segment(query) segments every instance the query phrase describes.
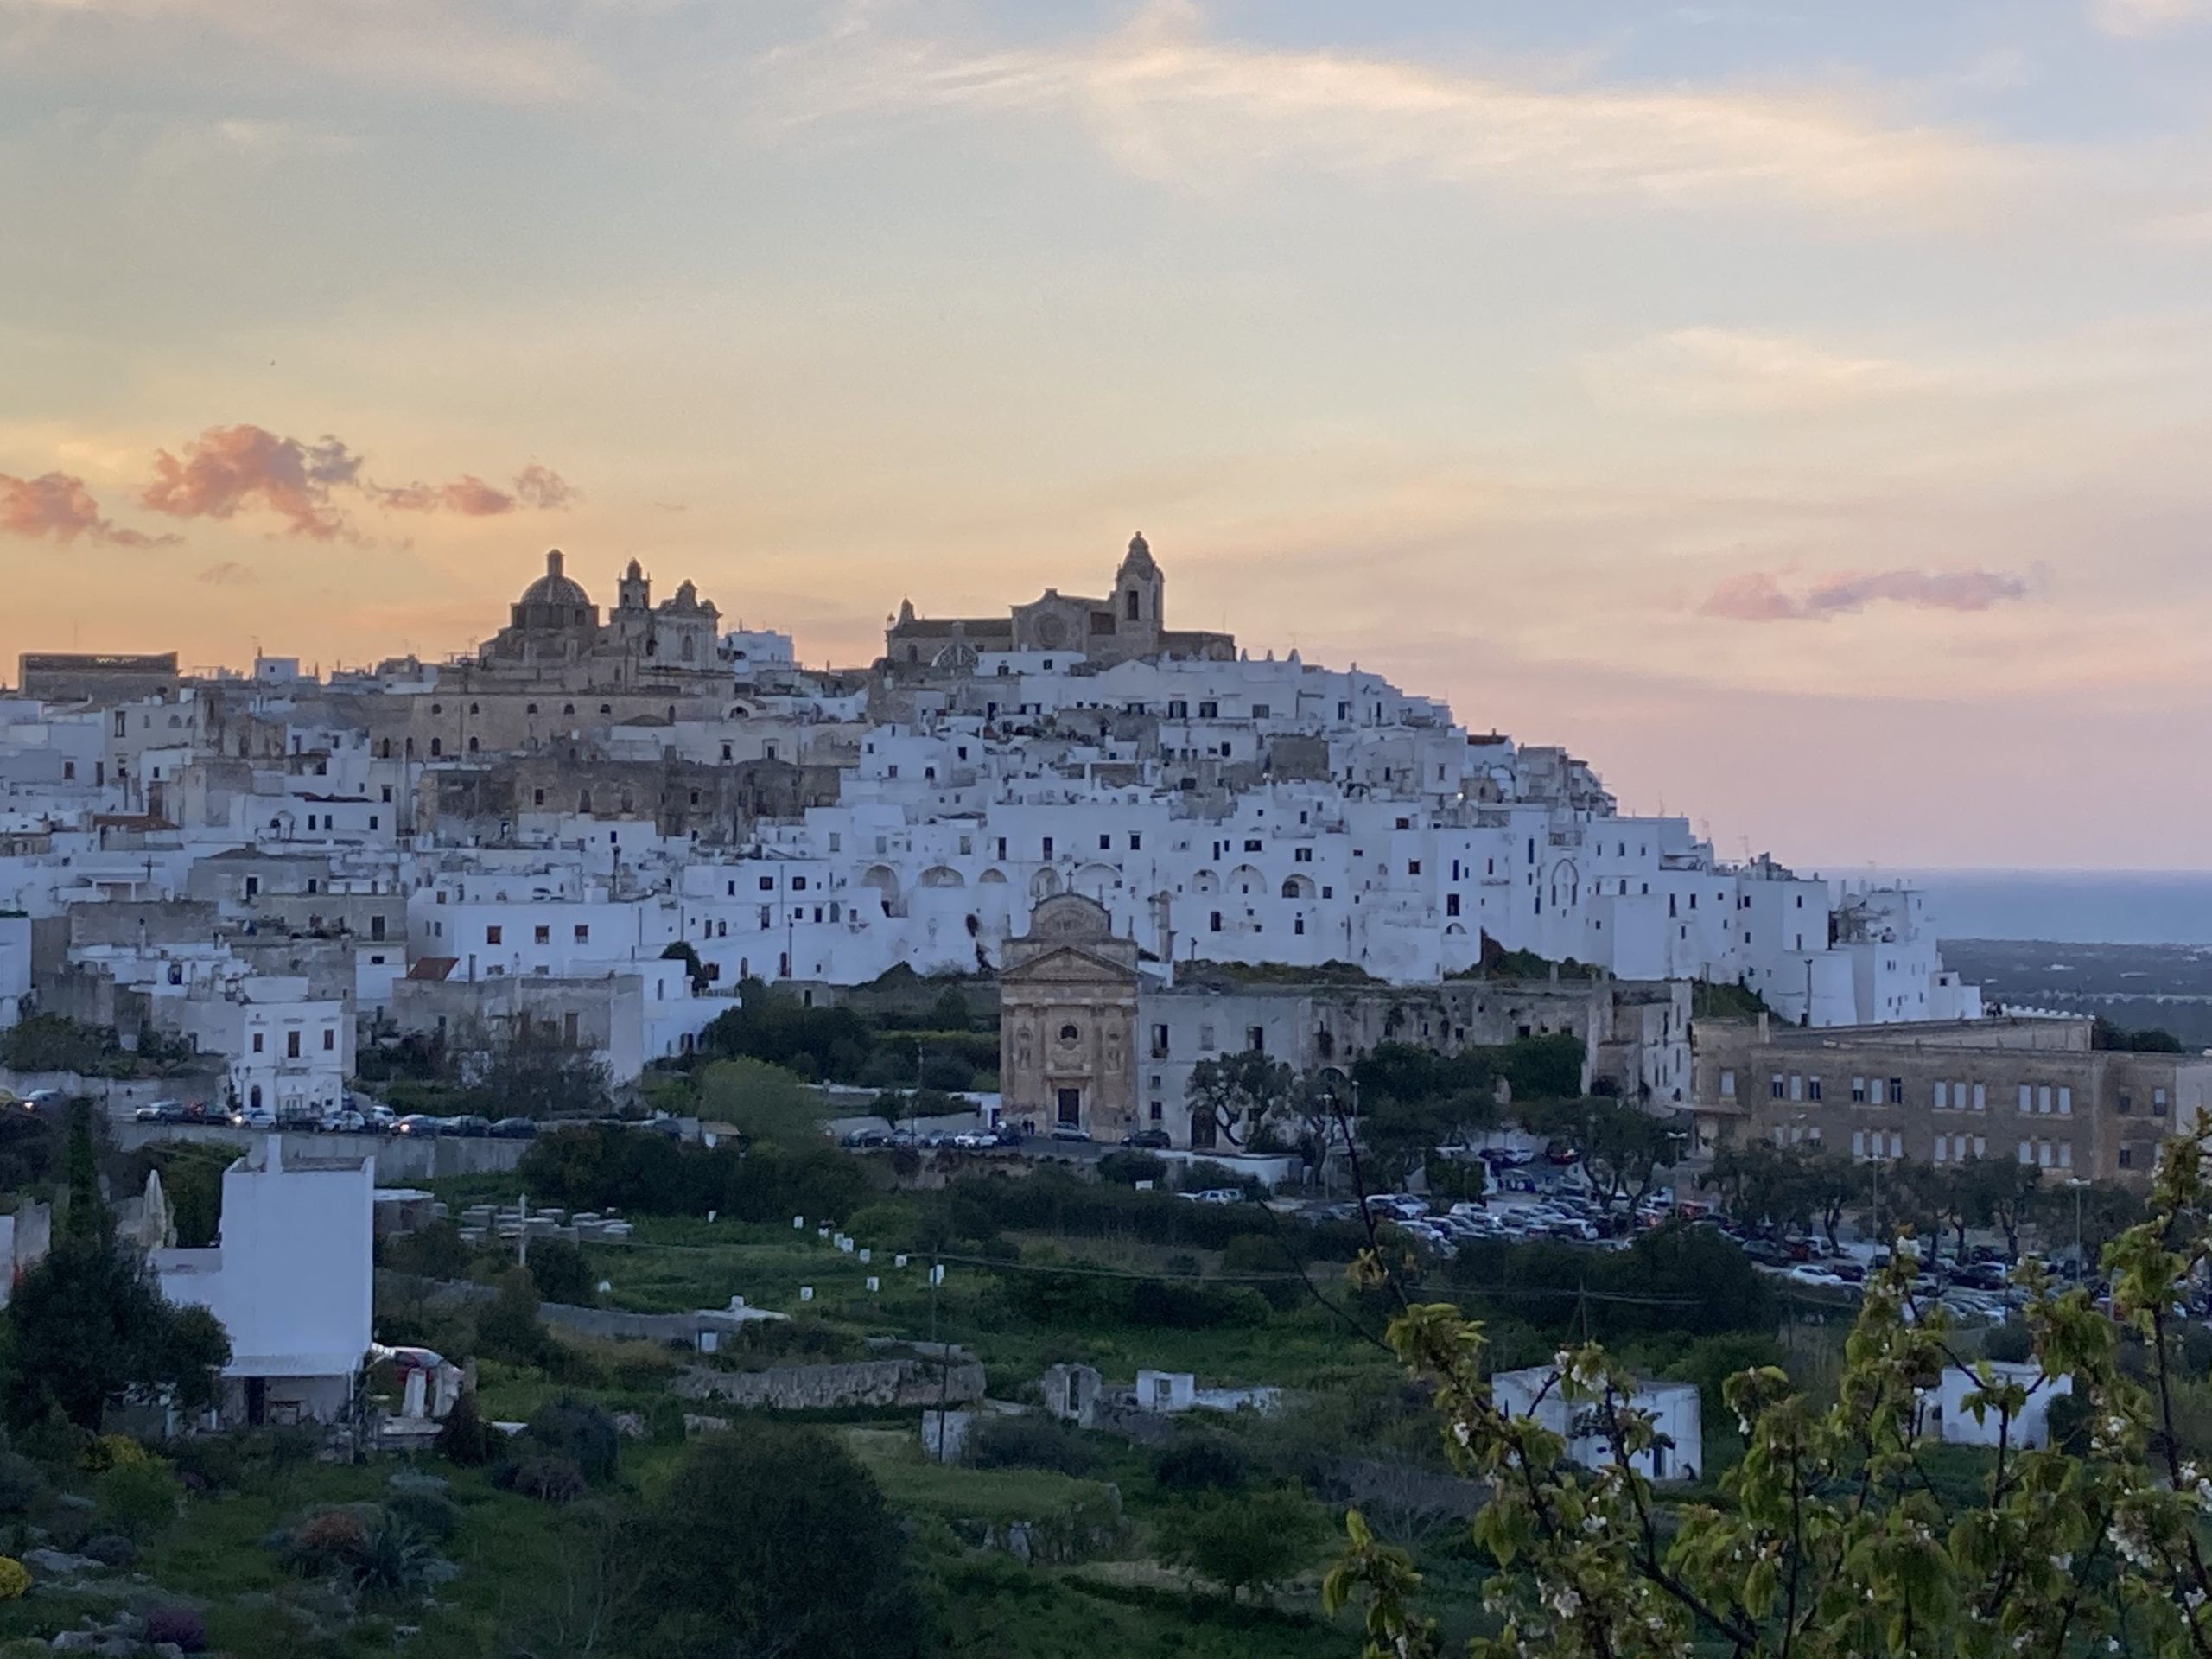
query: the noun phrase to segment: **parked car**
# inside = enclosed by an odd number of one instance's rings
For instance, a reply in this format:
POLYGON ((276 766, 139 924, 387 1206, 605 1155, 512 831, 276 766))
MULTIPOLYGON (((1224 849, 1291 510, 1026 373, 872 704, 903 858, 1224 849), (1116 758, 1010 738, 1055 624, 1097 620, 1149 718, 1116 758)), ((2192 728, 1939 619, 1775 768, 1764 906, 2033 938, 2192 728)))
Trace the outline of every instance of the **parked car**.
POLYGON ((156 1101, 137 1109, 134 1115, 136 1120, 141 1122, 171 1123, 185 1122, 186 1109, 183 1103, 171 1099, 156 1101))
POLYGON ((524 1116, 506 1116, 492 1123, 490 1133, 493 1137, 507 1139, 528 1139, 535 1136, 537 1126, 532 1119, 524 1116))
POLYGON ((489 1118, 475 1114, 457 1115, 448 1120, 447 1133, 460 1136, 481 1138, 491 1135, 492 1122, 489 1118))
POLYGON ((263 1130, 274 1130, 280 1126, 276 1112, 270 1109, 263 1107, 248 1109, 234 1116, 231 1122, 238 1127, 263 1130))
POLYGON ((1001 1126, 994 1134, 994 1144, 1002 1147, 1016 1147, 1021 1145, 1024 1138, 1022 1131, 1018 1128, 1010 1124, 1001 1126))
POLYGON ((317 1127, 326 1133, 359 1133, 365 1126, 365 1121, 360 1114, 349 1109, 343 1109, 323 1115, 317 1127))
POLYGON ((1169 1148, 1172 1144, 1171 1136, 1162 1128, 1144 1128, 1134 1132, 1124 1138, 1123 1146, 1136 1149, 1158 1150, 1169 1148))
POLYGON ((849 1132, 841 1137, 840 1145, 847 1149, 880 1149, 889 1144, 892 1137, 886 1130, 863 1129, 849 1132))
POLYGON ((447 1120, 431 1114, 408 1114, 397 1119, 394 1129, 397 1134, 413 1136, 434 1136, 446 1133, 447 1120))
POLYGON ((1090 1132, 1078 1125, 1068 1124, 1055 1124, 1051 1130, 1051 1138, 1058 1141, 1074 1142, 1089 1142, 1092 1138, 1090 1132))

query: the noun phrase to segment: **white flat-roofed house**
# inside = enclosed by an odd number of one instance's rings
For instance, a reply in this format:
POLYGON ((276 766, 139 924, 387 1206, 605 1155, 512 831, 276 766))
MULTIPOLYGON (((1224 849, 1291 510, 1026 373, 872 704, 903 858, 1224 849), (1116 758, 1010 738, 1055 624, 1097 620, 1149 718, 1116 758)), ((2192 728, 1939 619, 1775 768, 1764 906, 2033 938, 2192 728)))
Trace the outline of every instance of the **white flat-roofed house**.
POLYGON ((279 1136, 271 1135, 224 1172, 219 1241, 210 1249, 155 1249, 149 1258, 168 1300, 207 1307, 224 1326, 232 1348, 216 1414, 225 1426, 338 1421, 347 1413, 372 1338, 374 1176, 372 1159, 285 1160, 279 1136))
MULTIPOLYGON (((1498 1408, 1510 1415, 1531 1419, 1567 1441, 1566 1458, 1579 1466, 1597 1471, 1613 1463, 1613 1451, 1601 1421, 1602 1407, 1595 1401, 1567 1399, 1559 1371, 1553 1366, 1537 1366, 1495 1375, 1491 1384, 1498 1408)), ((1694 1479, 1703 1468, 1700 1397, 1695 1384, 1639 1378, 1633 1396, 1622 1404, 1652 1419, 1656 1437, 1651 1446, 1631 1459, 1634 1471, 1654 1481, 1694 1479)))

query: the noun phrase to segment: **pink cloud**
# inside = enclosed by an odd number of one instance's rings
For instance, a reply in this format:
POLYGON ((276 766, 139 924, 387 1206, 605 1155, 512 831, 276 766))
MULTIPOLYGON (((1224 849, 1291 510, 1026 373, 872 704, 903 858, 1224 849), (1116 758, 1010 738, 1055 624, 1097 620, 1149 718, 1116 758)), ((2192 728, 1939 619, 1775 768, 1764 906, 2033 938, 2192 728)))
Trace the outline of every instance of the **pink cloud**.
POLYGON ((285 533, 322 541, 359 540, 341 506, 338 492, 351 491, 383 510, 478 517, 505 515, 524 506, 550 511, 569 505, 575 493, 560 475, 536 463, 524 468, 510 490, 502 490, 474 474, 464 474, 448 482, 382 486, 364 476, 364 458, 329 435, 311 444, 248 423, 207 429, 178 455, 163 449, 156 454, 153 478, 140 496, 142 505, 172 516, 229 518, 247 509, 268 509, 286 519, 285 533))
POLYGON ((1745 621, 1768 621, 1796 618, 1803 614, 1797 603, 1782 590, 1774 575, 1755 571, 1731 577, 1721 582, 1699 608, 1701 614, 1745 621))
POLYGON ((81 478, 54 471, 30 480, 0 473, 0 531, 30 538, 71 543, 81 537, 115 546, 140 548, 169 544, 179 539, 174 536, 156 537, 113 524, 102 516, 97 501, 81 478))
POLYGON ((379 505, 390 510, 419 512, 450 512, 467 516, 494 516, 515 511, 516 498, 489 485, 475 475, 465 474, 454 481, 442 485, 416 484, 391 488, 370 487, 370 493, 379 505))
POLYGON ((2029 586, 2020 576, 1977 569, 1940 572, 1901 569, 1881 572, 1847 573, 1816 581, 1800 598, 1789 594, 1773 574, 1746 572, 1723 581, 1698 608, 1700 614, 1749 622, 1825 619, 1836 615, 1859 613, 1872 603, 1883 601, 1924 609, 1970 613, 1986 611, 1999 602, 2026 598, 2029 586))
POLYGON ((201 570, 197 578, 200 582, 216 586, 241 585, 251 582, 255 578, 250 568, 236 561, 226 560, 201 570))
POLYGON ((324 541, 353 538, 353 531, 330 498, 334 488, 356 485, 362 460, 329 435, 313 445, 276 435, 251 423, 207 429, 187 447, 181 459, 163 449, 156 455, 154 479, 140 495, 143 506, 180 518, 206 517, 229 519, 242 508, 260 506, 283 516, 289 533, 324 541))

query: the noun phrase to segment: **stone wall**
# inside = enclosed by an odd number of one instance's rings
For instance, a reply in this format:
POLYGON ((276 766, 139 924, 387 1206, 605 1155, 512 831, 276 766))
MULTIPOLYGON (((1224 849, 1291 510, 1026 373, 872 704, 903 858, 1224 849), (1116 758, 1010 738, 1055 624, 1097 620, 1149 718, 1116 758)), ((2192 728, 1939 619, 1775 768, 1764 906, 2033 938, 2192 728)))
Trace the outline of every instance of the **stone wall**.
POLYGON ((681 1374, 673 1386, 678 1396, 738 1407, 783 1410, 827 1409, 855 1407, 937 1407, 941 1401, 959 1404, 982 1398, 985 1388, 984 1367, 971 1357, 958 1356, 943 1367, 931 1359, 912 1357, 740 1372, 694 1368, 681 1374))
MULTIPOLYGON (((512 1172, 532 1142, 526 1140, 451 1136, 406 1136, 285 1131, 282 1145, 286 1160, 372 1158, 375 1166, 375 1180, 382 1185, 406 1185, 451 1176, 512 1172)), ((173 1123, 148 1123, 127 1120, 113 1123, 114 1143, 124 1152, 155 1142, 183 1140, 209 1140, 240 1147, 270 1132, 173 1123)))

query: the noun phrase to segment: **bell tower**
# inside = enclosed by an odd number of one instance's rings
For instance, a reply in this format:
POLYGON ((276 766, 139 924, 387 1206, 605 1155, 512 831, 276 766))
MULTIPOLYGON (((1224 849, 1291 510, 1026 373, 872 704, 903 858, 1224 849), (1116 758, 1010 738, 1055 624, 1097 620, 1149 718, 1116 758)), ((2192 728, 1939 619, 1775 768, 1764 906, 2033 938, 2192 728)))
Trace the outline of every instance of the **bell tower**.
POLYGON ((1116 653, 1123 658, 1157 653, 1164 621, 1164 578, 1141 532, 1133 535, 1116 578, 1114 607, 1116 653))
POLYGON ((650 579, 645 575, 639 561, 632 557, 618 585, 618 608, 626 611, 641 611, 650 608, 650 579))

